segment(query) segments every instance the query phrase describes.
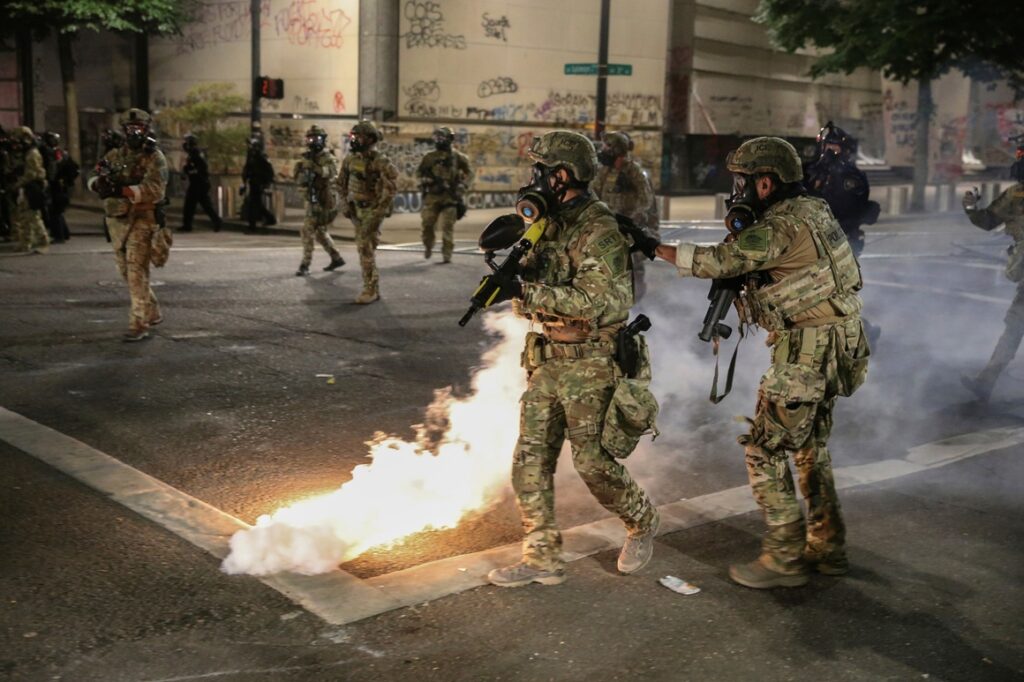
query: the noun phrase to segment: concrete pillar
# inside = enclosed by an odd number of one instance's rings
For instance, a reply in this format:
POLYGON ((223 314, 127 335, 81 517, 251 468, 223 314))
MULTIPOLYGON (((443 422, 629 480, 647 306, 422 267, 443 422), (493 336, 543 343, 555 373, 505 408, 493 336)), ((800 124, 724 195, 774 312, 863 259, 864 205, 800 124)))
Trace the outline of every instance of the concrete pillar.
POLYGON ((375 2, 360 2, 359 84, 359 100, 361 117, 381 121, 388 121, 395 118, 398 107, 399 65, 399 23, 401 8, 401 0, 376 0, 375 2))
POLYGON ((663 161, 661 171, 661 191, 667 194, 677 193, 686 188, 689 182, 689 166, 685 136, 690 132, 690 102, 692 86, 695 23, 697 11, 696 0, 671 0, 669 17, 664 98, 663 137, 663 161))

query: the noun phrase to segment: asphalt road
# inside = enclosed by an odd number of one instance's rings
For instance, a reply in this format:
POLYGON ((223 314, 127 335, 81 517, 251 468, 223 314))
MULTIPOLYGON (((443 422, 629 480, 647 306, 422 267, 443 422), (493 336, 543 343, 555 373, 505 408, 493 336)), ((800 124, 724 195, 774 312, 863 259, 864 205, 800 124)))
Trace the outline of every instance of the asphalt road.
MULTIPOLYGON (((726 567, 755 554, 761 521, 752 513, 666 535, 659 541, 654 562, 639 577, 618 577, 612 551, 573 563, 565 586, 502 591, 488 586, 341 627, 329 625, 252 578, 225 576, 215 558, 0 440, 1 535, 0 675, 26 680, 359 679, 867 679, 1023 679, 1021 445, 990 451, 948 466, 843 491, 854 571, 843 579, 816 578, 807 589, 761 594, 728 583, 726 567), (654 580, 670 572, 703 587, 699 596, 679 597, 654 580)), ((350 302, 360 289, 354 248, 343 245, 348 267, 324 274, 325 254, 315 255, 313 278, 293 277, 300 251, 294 237, 199 233, 178 236, 170 264, 154 274, 167 321, 147 343, 127 345, 118 341, 127 321, 127 297, 102 237, 81 235, 41 256, 0 255, 0 406, 65 433, 248 523, 285 502, 334 489, 349 479, 377 431, 410 439, 438 388, 464 396, 483 352, 493 341, 476 322, 463 329, 455 325, 483 268, 478 256, 461 252, 448 267, 425 261, 414 249, 380 251, 383 302, 364 308, 350 302)), ((871 234, 863 264, 868 317, 883 328, 866 387, 839 406, 832 446, 837 466, 869 466, 946 437, 1023 424, 1024 372, 1015 363, 988 406, 977 405, 957 378, 984 365, 1014 288, 1000 274, 1005 238, 970 229, 954 217, 885 224, 871 234)), ((694 338, 705 308, 706 283, 679 280, 664 263, 648 270, 650 293, 640 307, 656 321, 651 340, 663 434, 626 463, 660 505, 746 484, 734 416, 751 412, 755 384, 766 362, 762 333, 743 342, 733 395, 716 408, 706 402, 712 369, 710 350, 694 338)), ((419 533, 397 547, 370 552, 342 567, 358 577, 368 577, 517 541, 520 531, 514 507, 508 498, 453 530, 419 533)), ((567 527, 605 516, 563 460, 558 482, 559 522, 567 527)), ((720 237, 712 230, 676 225, 669 234, 706 242, 720 237)))

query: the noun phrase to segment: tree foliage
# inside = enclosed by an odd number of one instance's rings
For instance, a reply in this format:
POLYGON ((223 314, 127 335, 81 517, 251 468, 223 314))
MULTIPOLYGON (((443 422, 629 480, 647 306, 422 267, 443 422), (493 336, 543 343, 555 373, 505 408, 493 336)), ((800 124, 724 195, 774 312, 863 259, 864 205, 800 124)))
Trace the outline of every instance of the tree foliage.
POLYGON ((829 73, 850 73, 861 66, 881 71, 886 77, 903 83, 931 81, 955 66, 987 79, 1005 77, 1019 89, 1024 75, 1024 51, 1021 47, 1021 38, 1024 34, 1024 13, 998 2, 970 0, 762 0, 754 20, 766 25, 773 40, 780 48, 791 52, 811 45, 826 51, 812 65, 810 75, 816 77, 829 73))
POLYGON ((235 92, 234 85, 229 83, 203 83, 189 90, 183 102, 176 106, 166 108, 157 113, 157 120, 164 133, 179 137, 189 132, 197 136, 200 146, 206 149, 211 168, 215 172, 227 172, 237 167, 239 158, 244 155, 249 132, 248 124, 227 124, 229 113, 241 111, 248 107, 249 101, 235 92))
POLYGON ((64 33, 76 33, 82 30, 103 30, 165 34, 178 33, 191 16, 195 4, 194 0, 6 0, 0 4, 0 26, 13 31, 31 31, 38 34, 54 30, 64 33))

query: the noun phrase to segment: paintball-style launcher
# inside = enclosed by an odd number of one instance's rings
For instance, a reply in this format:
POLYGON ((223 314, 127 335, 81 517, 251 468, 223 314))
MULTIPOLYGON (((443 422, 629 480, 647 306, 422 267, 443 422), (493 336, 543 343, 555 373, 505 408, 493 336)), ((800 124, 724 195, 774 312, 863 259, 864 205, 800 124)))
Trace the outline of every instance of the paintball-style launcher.
POLYGON ((124 169, 124 165, 111 163, 108 159, 104 158, 98 162, 95 171, 95 179, 93 185, 94 189, 100 198, 104 199, 121 196, 122 186, 117 180, 124 169))
POLYGON ((471 304, 464 316, 459 321, 459 326, 465 326, 478 311, 491 305, 510 284, 519 271, 520 261, 535 245, 545 231, 547 223, 545 219, 541 219, 527 226, 518 214, 508 214, 497 218, 489 224, 480 237, 479 246, 485 253, 485 261, 493 272, 484 276, 471 298, 471 304), (505 259, 500 265, 495 263, 495 252, 512 247, 505 259))

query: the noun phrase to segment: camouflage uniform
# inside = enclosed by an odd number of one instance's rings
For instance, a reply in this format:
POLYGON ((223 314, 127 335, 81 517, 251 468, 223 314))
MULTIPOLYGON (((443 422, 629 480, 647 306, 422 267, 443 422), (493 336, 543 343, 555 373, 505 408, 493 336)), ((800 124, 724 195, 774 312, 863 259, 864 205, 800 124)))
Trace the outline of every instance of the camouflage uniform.
MULTIPOLYGON (((390 214, 392 201, 397 190, 397 169, 387 156, 372 148, 350 152, 343 160, 337 184, 343 206, 342 213, 352 220, 355 230, 356 244, 359 255, 363 281, 363 293, 359 296, 362 300, 379 298, 379 275, 375 260, 375 251, 379 244, 381 223, 386 216, 390 214)), ((372 125, 362 121, 354 130, 363 124, 372 125)))
POLYGON ((15 160, 13 167, 14 177, 13 190, 17 196, 12 221, 14 237, 25 251, 45 252, 49 244, 49 237, 45 228, 43 217, 43 211, 45 199, 45 185, 47 178, 42 156, 37 146, 34 134, 28 127, 22 126, 14 130, 12 137, 15 143, 19 144, 19 150, 12 155, 15 160))
MULTIPOLYGON (((772 364, 761 380, 756 410, 748 434, 738 439, 746 448, 746 464, 753 494, 764 514, 768 527, 759 563, 779 574, 805 574, 805 561, 830 560, 845 564, 845 530, 835 489, 827 443, 833 424, 833 408, 837 397, 851 394, 865 378, 869 352, 860 317, 861 302, 857 292, 862 285, 859 267, 843 231, 823 200, 801 195, 773 204, 755 224, 739 233, 738 238, 713 247, 678 245, 675 262, 682 276, 722 279, 763 272, 759 279, 750 279, 740 307, 741 317, 770 331, 767 342, 772 350, 772 364), (808 506, 806 529, 787 460, 790 451, 798 473, 800 491, 808 506)), ((799 159, 791 146, 795 178, 799 180, 799 159)), ((758 138, 742 145, 733 158, 740 157, 745 146, 767 138, 758 138)))
POLYGON ((338 174, 338 164, 334 155, 325 148, 317 152, 308 151, 294 168, 293 176, 303 189, 305 204, 305 217, 300 234, 303 252, 300 268, 300 272, 309 268, 314 248, 314 241, 321 245, 335 263, 342 259, 328 231, 338 212, 338 202, 334 184, 338 174), (307 182, 307 172, 312 183, 307 182))
POLYGON ((1006 269, 1006 277, 1018 285, 1016 294, 1005 317, 1005 328, 986 367, 976 379, 965 379, 965 383, 982 399, 988 398, 998 377, 1015 356, 1024 334, 1024 183, 1018 183, 1005 191, 984 210, 975 207, 965 208, 967 215, 973 224, 988 232, 1005 223, 1005 232, 1014 239, 1006 269))
MULTIPOLYGON (((150 285, 150 271, 153 235, 161 227, 156 216, 157 206, 164 200, 168 179, 168 164, 163 152, 150 142, 137 150, 127 145, 108 151, 103 158, 116 171, 110 178, 116 186, 125 188, 128 197, 122 194, 104 199, 105 215, 118 270, 127 283, 130 297, 129 334, 140 337, 146 333, 149 327, 162 321, 162 312, 150 285)), ((148 122, 148 113, 133 109, 128 113, 148 122)), ((95 176, 90 182, 90 187, 95 188, 95 176)))
MULTIPOLYGON (((454 226, 457 219, 458 205, 472 178, 472 172, 467 155, 449 148, 448 149, 431 151, 423 157, 417 171, 417 175, 423 188, 423 203, 421 211, 422 227, 422 239, 425 249, 425 257, 429 258, 435 243, 435 231, 440 230, 442 237, 442 255, 444 263, 450 262, 454 246, 454 226)), ((443 128, 439 130, 450 132, 450 129, 443 128)))
MULTIPOLYGON (((623 520, 631 535, 642 535, 655 529, 657 513, 648 497, 611 453, 601 445, 605 418, 622 374, 613 357, 617 330, 622 328, 634 303, 628 245, 611 211, 587 192, 564 204, 549 221, 543 237, 522 264, 522 301, 515 301, 515 312, 543 325, 543 334, 529 333, 522 361, 528 372, 528 386, 521 400, 520 434, 513 463, 512 480, 525 532, 523 556, 526 565, 542 571, 560 571, 565 563, 561 555, 561 538, 554 517, 554 472, 564 439, 570 441, 574 466, 600 504, 623 520)), ((650 379, 649 363, 644 350, 640 377, 650 379)), ((581 135, 558 132, 541 139, 572 135, 591 146, 581 135)))
MULTIPOLYGON (((605 136, 605 150, 617 160, 613 165, 601 165, 591 185, 591 189, 608 207, 612 212, 626 216, 639 226, 649 229, 651 207, 654 203, 653 189, 647 176, 638 162, 633 159, 629 151, 629 141, 623 133, 612 132, 605 136)), ((637 252, 632 255, 637 300, 641 299, 645 291, 644 264, 645 258, 642 253, 637 252)), ((657 221, 655 220, 653 233, 657 234, 657 221)))

